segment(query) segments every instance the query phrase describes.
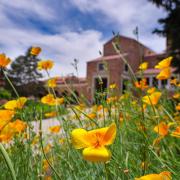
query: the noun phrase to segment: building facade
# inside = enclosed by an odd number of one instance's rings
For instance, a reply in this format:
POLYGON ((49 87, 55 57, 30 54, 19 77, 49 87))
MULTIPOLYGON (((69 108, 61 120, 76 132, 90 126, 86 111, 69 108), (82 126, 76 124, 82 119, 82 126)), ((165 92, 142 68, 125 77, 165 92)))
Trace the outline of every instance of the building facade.
MULTIPOLYGON (((122 57, 126 59, 132 70, 136 75, 137 79, 139 77, 138 73, 138 68, 141 62, 148 62, 148 69, 144 71, 144 75, 147 79, 147 83, 151 86, 155 86, 159 88, 170 88, 170 80, 160 81, 155 78, 159 71, 159 70, 153 68, 158 62, 167 57, 166 53, 157 54, 152 50, 134 39, 127 37, 122 36, 118 36, 113 38, 107 42, 103 46, 103 51, 102 56, 87 62, 87 73, 86 78, 78 78, 73 76, 71 77, 65 77, 64 80, 59 79, 58 84, 58 92, 62 95, 65 91, 67 95, 72 90, 78 95, 83 95, 92 103, 94 100, 94 94, 98 91, 99 87, 99 79, 101 79, 103 85, 102 86, 103 90, 109 87, 110 84, 116 84, 120 94, 126 89, 126 82, 131 79, 130 70, 127 64, 123 61, 122 57), (120 48, 121 55, 116 51, 112 43, 118 40, 118 44, 120 48)), ((172 76, 174 75, 173 73, 174 69, 172 67, 172 76)))

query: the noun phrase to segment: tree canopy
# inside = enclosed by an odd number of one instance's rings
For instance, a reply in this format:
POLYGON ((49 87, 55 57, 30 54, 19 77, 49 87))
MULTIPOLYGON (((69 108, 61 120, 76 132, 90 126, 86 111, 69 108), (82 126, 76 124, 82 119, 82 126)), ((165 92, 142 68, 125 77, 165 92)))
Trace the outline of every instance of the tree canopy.
POLYGON ((12 79, 13 83, 17 86, 19 86, 34 82, 38 82, 38 79, 42 78, 42 74, 37 70, 37 63, 41 60, 37 58, 37 56, 31 54, 31 47, 30 47, 25 54, 26 55, 21 55, 16 58, 11 64, 10 70, 8 72, 9 77, 12 79))
POLYGON ((157 27, 154 31, 154 33, 156 33, 165 37, 167 37, 167 52, 171 55, 173 56, 173 65, 178 68, 176 72, 180 72, 180 0, 148 0, 150 1, 157 5, 157 7, 162 8, 167 12, 167 16, 164 18, 159 19, 158 21, 161 25, 161 29, 157 29, 157 27))

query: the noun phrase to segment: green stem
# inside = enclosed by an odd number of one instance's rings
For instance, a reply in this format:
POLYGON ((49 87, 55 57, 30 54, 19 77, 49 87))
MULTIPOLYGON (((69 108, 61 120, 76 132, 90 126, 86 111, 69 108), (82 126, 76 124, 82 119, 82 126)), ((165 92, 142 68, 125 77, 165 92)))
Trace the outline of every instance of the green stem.
POLYGON ((42 134, 42 118, 40 118, 40 124, 39 131, 40 139, 40 143, 43 155, 47 162, 50 167, 60 180, 61 180, 61 177, 60 176, 50 162, 45 153, 43 145, 42 134))
POLYGON ((1 143, 0 144, 0 150, 3 156, 10 171, 12 180, 16 180, 16 175, 14 170, 13 165, 10 159, 8 154, 1 143))
POLYGON ((11 81, 7 75, 5 71, 3 71, 3 73, 8 82, 12 88, 17 97, 19 98, 19 95, 11 81))

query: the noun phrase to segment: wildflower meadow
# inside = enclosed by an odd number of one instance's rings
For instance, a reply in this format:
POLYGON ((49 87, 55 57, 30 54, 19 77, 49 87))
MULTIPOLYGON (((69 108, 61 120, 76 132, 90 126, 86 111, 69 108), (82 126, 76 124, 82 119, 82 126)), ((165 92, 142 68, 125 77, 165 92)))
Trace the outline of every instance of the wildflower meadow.
MULTIPOLYGON (((0 179, 3 180, 52 180, 132 180, 180 180, 180 174, 180 83, 179 79, 175 77, 170 81, 173 88, 173 93, 169 93, 166 89, 159 89, 156 87, 149 87, 143 73, 148 67, 148 63, 144 62, 139 66, 139 73, 142 77, 138 81, 135 74, 132 70, 126 59, 122 56, 123 61, 129 66, 129 73, 132 79, 127 82, 127 90, 120 94, 116 84, 112 84, 104 91, 99 91, 96 93, 97 101, 93 103, 88 103, 84 96, 79 96, 73 95, 77 103, 72 104, 72 97, 57 95, 55 89, 57 85, 57 79, 49 75, 54 66, 53 60, 42 60, 38 62, 37 70, 46 73, 48 79, 46 86, 48 93, 40 99, 33 100, 33 106, 29 106, 29 97, 20 97, 18 92, 7 75, 6 70, 11 61, 6 54, 0 54, 0 68, 3 72, 3 76, 7 81, 17 97, 14 97, 0 106, 0 179), (59 125, 51 126, 47 132, 42 131, 44 118, 50 118, 59 122, 59 125), (38 131, 35 131, 32 122, 38 122, 38 131)), ((161 71, 156 77, 158 80, 166 80, 170 78, 172 57, 170 56, 160 61, 154 68, 161 71)), ((31 56, 38 56, 41 51, 41 47, 32 47, 31 52, 31 56)), ((121 51, 114 42, 114 48, 121 57, 121 51)), ((102 85, 101 77, 98 84, 102 85)))

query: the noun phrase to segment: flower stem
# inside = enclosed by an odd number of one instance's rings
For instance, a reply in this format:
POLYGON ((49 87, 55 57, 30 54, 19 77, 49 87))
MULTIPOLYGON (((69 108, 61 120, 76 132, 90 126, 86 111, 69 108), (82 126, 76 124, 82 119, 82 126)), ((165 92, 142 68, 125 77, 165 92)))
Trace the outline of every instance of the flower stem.
POLYGON ((10 171, 12 180, 16 180, 16 175, 14 170, 13 165, 10 159, 8 154, 1 143, 0 144, 0 150, 3 156, 10 171))

